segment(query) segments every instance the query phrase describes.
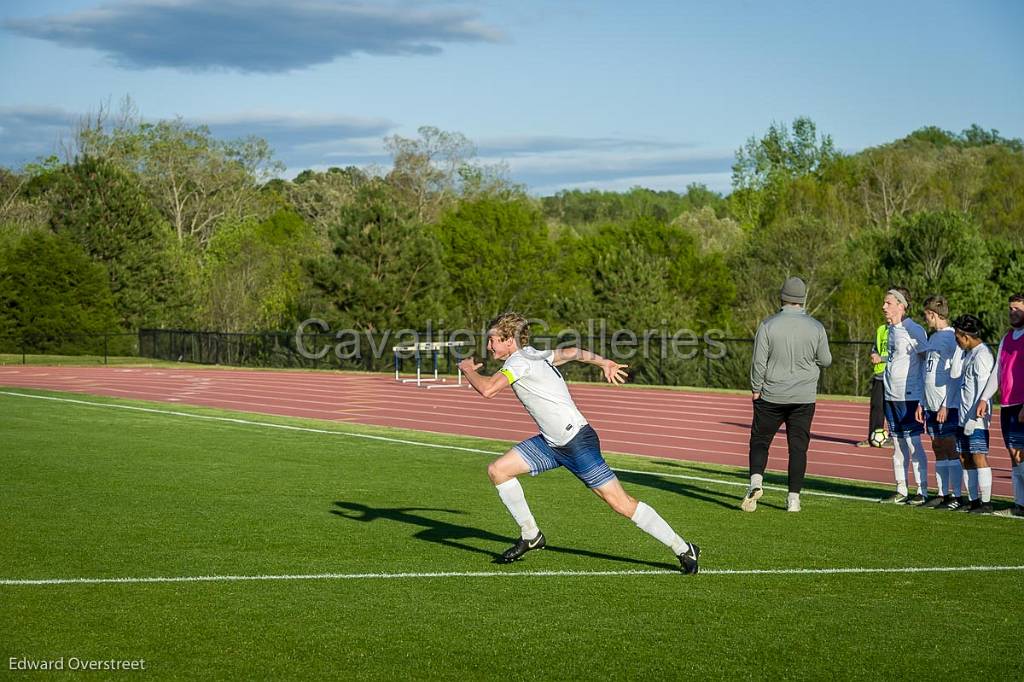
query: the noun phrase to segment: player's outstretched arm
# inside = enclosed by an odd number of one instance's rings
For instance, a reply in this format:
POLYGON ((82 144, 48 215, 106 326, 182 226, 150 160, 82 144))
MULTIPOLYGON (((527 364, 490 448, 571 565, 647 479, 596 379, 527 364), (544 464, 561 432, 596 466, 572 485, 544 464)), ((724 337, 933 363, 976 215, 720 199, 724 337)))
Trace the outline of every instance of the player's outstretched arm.
POLYGON ((627 365, 618 363, 587 350, 575 347, 555 349, 552 359, 552 364, 559 366, 571 361, 576 361, 594 365, 600 367, 608 382, 614 384, 623 384, 628 379, 626 371, 627 365))
POLYGON ((476 363, 473 357, 468 357, 459 362, 458 366, 469 383, 480 395, 486 398, 491 398, 498 394, 501 390, 510 385, 509 380, 503 373, 498 373, 491 376, 485 376, 479 373, 479 369, 483 367, 483 363, 476 363))

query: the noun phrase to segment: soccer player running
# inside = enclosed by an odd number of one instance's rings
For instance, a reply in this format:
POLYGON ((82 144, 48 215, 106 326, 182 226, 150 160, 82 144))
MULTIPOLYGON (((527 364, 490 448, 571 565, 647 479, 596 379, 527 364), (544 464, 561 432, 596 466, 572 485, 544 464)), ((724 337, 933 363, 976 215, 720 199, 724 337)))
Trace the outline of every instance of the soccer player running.
POLYGON ((979 513, 991 513, 992 472, 988 462, 990 415, 979 416, 982 412, 980 405, 982 395, 992 373, 995 363, 992 353, 980 338, 982 325, 979 319, 972 315, 962 315, 954 321, 957 342, 964 353, 963 372, 960 387, 960 407, 957 445, 968 480, 968 491, 971 502, 970 507, 949 505, 949 509, 979 513))
POLYGON ((1024 401, 1024 294, 1015 294, 1009 298, 1009 320, 1011 328, 1003 337, 998 347, 997 362, 979 401, 976 416, 981 417, 989 413, 991 401, 996 390, 1000 391, 1001 404, 1000 421, 1004 444, 1010 455, 1015 505, 1008 511, 1011 516, 1024 517, 1024 423, 1021 412, 1024 401))
POLYGON ((810 430, 815 408, 817 384, 821 368, 830 366, 832 359, 824 326, 805 312, 806 285, 799 277, 789 277, 780 291, 781 307, 779 312, 763 321, 756 332, 750 376, 753 406, 753 415, 749 445, 749 462, 750 484, 740 506, 744 512, 756 512, 758 499, 763 495, 763 474, 767 464, 770 446, 782 423, 786 424, 789 455, 787 512, 801 511, 800 496, 806 470, 810 430))
POLYGON ((670 548, 679 561, 684 574, 698 574, 699 547, 681 538, 653 508, 629 495, 603 459, 597 434, 574 404, 558 366, 574 360, 599 367, 610 384, 624 384, 626 366, 577 347, 540 351, 529 345, 529 321, 520 314, 509 312, 499 316, 488 326, 487 349, 495 359, 505 361, 498 374, 483 376, 477 371, 483 366, 471 357, 461 360, 459 367, 472 387, 485 398, 492 398, 509 386, 539 427, 540 434, 521 442, 489 465, 488 474, 502 501, 521 529, 521 538, 500 556, 500 561, 506 563, 518 560, 529 551, 543 548, 546 542, 528 505, 517 477, 527 473, 534 475, 563 466, 590 488, 615 511, 631 520, 640 528, 670 548))
POLYGON ((928 348, 927 337, 923 328, 907 316, 909 305, 909 292, 903 287, 894 287, 887 292, 884 298, 882 309, 889 326, 887 363, 884 376, 885 388, 885 410, 894 447, 893 462, 897 492, 882 502, 919 505, 927 501, 927 457, 921 441, 923 426, 915 418, 923 390, 921 358, 928 348), (907 485, 908 468, 912 460, 917 494, 911 499, 907 485))
POLYGON ((945 508, 957 497, 961 496, 963 475, 959 458, 956 452, 956 438, 958 425, 959 385, 963 355, 957 343, 954 330, 949 323, 949 309, 947 300, 939 295, 924 300, 924 318, 929 328, 935 330, 928 339, 928 349, 925 355, 923 382, 923 402, 917 406, 916 420, 924 425, 931 439, 935 460, 935 477, 938 494, 922 506, 932 508, 945 508))

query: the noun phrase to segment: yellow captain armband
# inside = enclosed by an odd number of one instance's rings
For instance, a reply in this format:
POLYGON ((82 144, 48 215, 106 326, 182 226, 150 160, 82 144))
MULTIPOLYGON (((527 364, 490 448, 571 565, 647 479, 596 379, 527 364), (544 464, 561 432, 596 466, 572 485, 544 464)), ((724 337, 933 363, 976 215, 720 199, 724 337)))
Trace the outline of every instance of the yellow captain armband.
POLYGON ((512 372, 505 368, 503 368, 498 371, 502 374, 506 376, 510 385, 514 383, 516 379, 512 372))

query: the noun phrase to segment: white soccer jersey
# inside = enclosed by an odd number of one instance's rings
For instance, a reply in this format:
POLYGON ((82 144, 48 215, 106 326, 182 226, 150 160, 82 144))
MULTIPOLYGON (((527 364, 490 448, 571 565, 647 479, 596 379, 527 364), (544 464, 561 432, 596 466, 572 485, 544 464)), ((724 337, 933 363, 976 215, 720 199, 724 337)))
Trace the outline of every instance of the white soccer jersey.
POLYGON ((981 419, 974 418, 978 402, 995 364, 993 355, 987 346, 982 343, 964 355, 963 373, 961 381, 960 394, 959 426, 964 427, 971 421, 974 429, 988 429, 991 417, 991 410, 988 411, 985 418, 981 419))
POLYGON ((963 350, 958 345, 952 359, 950 367, 950 379, 946 397, 946 407, 950 409, 954 408, 959 409, 960 405, 960 393, 963 369, 965 358, 963 350))
POLYGON ((892 401, 918 401, 922 399, 923 387, 921 364, 921 356, 928 348, 927 336, 923 328, 909 317, 897 324, 889 326, 888 341, 888 355, 884 376, 885 399, 892 401))
POLYGON ((562 446, 569 442, 588 422, 575 406, 561 373, 550 361, 554 351, 538 351, 530 345, 515 352, 507 358, 500 371, 507 377, 517 397, 537 424, 544 439, 552 446, 562 446))
POLYGON ((953 368, 954 357, 959 349, 957 345, 953 328, 947 327, 933 333, 928 340, 928 350, 925 355, 923 381, 924 393, 923 408, 936 413, 942 406, 951 407, 948 400, 958 389, 951 375, 953 368))

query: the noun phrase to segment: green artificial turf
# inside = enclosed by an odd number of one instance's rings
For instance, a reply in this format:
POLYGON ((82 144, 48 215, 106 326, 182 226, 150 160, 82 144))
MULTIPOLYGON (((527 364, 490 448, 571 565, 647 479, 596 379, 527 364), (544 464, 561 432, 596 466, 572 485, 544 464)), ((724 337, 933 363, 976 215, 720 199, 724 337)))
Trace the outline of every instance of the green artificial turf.
MULTIPOLYGON (((1018 566, 1024 563, 1024 523, 1010 519, 916 509, 811 495, 812 490, 878 499, 882 488, 840 481, 809 480, 800 515, 783 512, 785 492, 768 491, 754 515, 738 511, 743 472, 705 464, 608 455, 628 490, 658 510, 681 534, 703 547, 700 576, 658 573, 678 565, 667 549, 612 512, 564 470, 524 481, 524 489, 550 547, 508 567, 491 563, 518 532, 486 477, 487 453, 501 453, 509 444, 459 437, 78 396, 63 396, 97 405, 0 395, 0 579, 216 577, 203 582, 0 585, 0 670, 11 676, 10 661, 142 659, 152 678, 502 679, 871 679, 913 675, 1007 679, 1019 675, 1019 609, 1024 593, 1022 570, 897 573, 731 574, 733 570, 1018 566), (289 580, 228 581, 223 576, 320 576, 289 580), (172 411, 254 423, 190 418, 172 411), (274 423, 331 433, 261 427, 274 423), (155 412, 120 409, 113 405, 152 407, 155 412)), ((107 672, 80 675, 116 677, 138 673, 107 672)), ((17 389, 17 393, 61 397, 54 393, 17 389)))

